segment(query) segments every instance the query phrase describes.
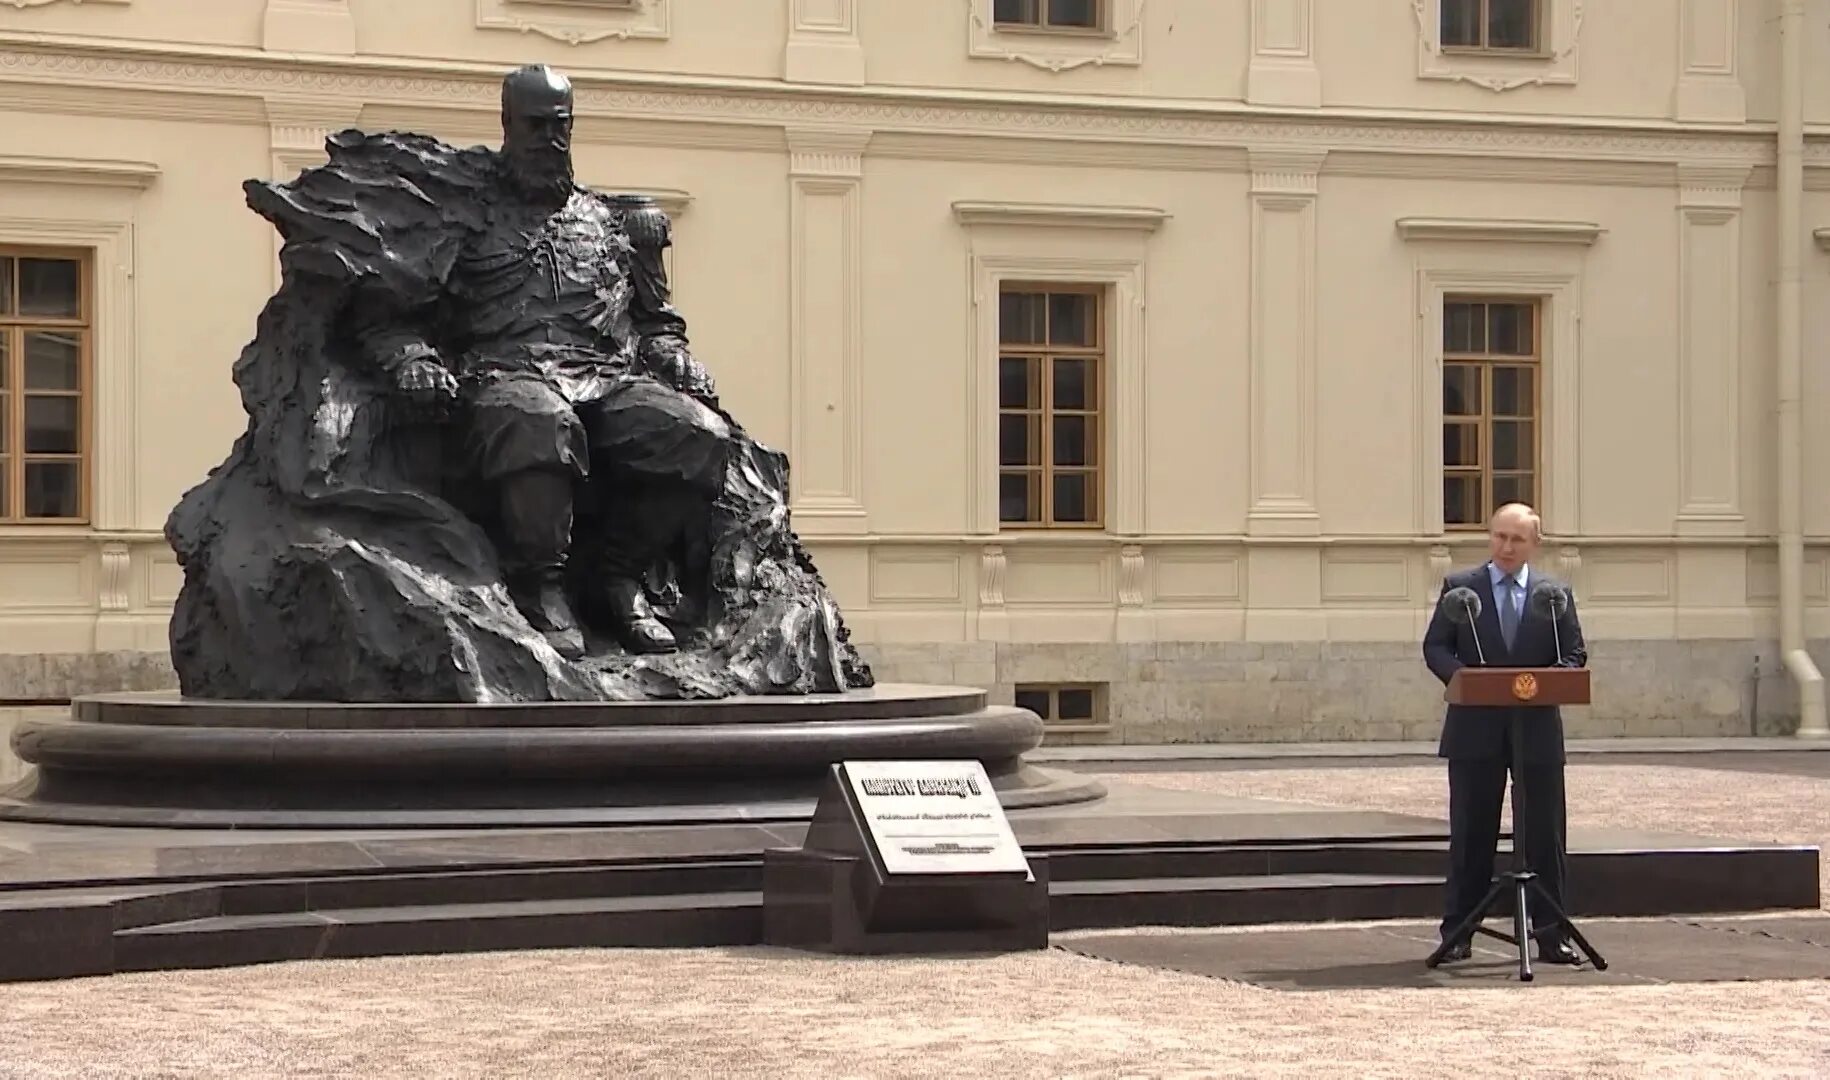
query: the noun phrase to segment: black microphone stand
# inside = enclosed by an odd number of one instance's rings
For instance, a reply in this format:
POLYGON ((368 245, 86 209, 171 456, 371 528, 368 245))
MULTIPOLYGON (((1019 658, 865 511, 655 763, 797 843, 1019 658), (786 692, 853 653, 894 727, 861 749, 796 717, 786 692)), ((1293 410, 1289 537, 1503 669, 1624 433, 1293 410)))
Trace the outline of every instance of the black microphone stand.
MULTIPOLYGON (((1512 870, 1497 874, 1488 893, 1469 915, 1443 937, 1438 947, 1425 961, 1427 968, 1437 968, 1452 945, 1478 932, 1517 946, 1519 979, 1522 983, 1535 981, 1530 958, 1530 943, 1542 929, 1534 932, 1527 896, 1535 896, 1554 916, 1553 926, 1562 929, 1597 971, 1606 970, 1609 963, 1597 952, 1547 891, 1531 867, 1526 838, 1527 792, 1524 781, 1523 722, 1516 714, 1510 717, 1510 767, 1513 801, 1512 870), (1483 922, 1502 897, 1510 892, 1513 898, 1513 934, 1487 928, 1483 922)), ((1549 608, 1558 659, 1562 659, 1556 604, 1549 608)))

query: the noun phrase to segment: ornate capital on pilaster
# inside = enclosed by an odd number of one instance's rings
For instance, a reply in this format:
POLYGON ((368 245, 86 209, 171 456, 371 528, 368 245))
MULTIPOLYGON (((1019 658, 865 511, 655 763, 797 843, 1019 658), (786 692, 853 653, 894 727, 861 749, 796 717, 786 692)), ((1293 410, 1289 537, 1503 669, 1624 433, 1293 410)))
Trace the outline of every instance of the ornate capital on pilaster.
POLYGON ((1250 148, 1248 152, 1252 194, 1315 196, 1318 190, 1319 172, 1328 151, 1320 149, 1296 148, 1250 148))
POLYGON ((1687 209, 1739 210, 1742 205, 1743 190, 1752 170, 1750 166, 1694 163, 1680 163, 1677 167, 1680 207, 1687 209))
POLYGON ((785 132, 790 159, 790 175, 798 177, 830 177, 855 179, 862 177, 862 158, 873 133, 867 129, 835 127, 829 128, 810 128, 788 128, 785 132))

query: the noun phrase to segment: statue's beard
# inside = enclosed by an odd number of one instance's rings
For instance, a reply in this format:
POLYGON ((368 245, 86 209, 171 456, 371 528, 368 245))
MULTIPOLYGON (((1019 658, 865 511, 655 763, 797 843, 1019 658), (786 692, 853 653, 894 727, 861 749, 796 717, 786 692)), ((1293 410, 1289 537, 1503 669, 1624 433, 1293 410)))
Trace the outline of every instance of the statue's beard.
POLYGON ((570 195, 574 180, 571 161, 564 151, 540 150, 505 154, 509 179, 515 188, 528 197, 544 202, 561 203, 570 195))

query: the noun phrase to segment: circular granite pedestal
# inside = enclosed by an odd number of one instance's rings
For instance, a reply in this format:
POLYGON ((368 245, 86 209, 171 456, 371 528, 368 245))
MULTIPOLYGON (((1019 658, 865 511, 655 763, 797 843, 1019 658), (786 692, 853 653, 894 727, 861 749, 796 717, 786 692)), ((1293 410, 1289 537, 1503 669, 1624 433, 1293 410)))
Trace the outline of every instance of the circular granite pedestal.
POLYGON ((848 759, 975 759, 983 763, 1004 806, 1011 810, 1092 800, 1105 794, 1098 782, 1023 764, 1021 756, 1041 743, 1042 722, 1028 709, 987 705, 985 692, 967 688, 891 685, 842 694, 704 701, 475 704, 260 703, 185 699, 173 694, 120 694, 77 698, 67 719, 28 720, 14 730, 13 749, 36 773, 0 796, 0 820, 212 828, 381 828, 671 824, 807 819, 830 764, 848 759))

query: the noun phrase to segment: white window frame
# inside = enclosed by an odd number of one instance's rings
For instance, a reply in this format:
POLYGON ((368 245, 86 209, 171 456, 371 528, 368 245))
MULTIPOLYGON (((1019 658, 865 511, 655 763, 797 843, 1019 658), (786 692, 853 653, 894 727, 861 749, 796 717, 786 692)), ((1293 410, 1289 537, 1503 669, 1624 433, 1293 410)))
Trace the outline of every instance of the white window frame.
POLYGON ((1444 51, 1441 41, 1442 0, 1411 0, 1418 26, 1418 79, 1464 81, 1498 93, 1532 85, 1573 85, 1577 82, 1580 38, 1585 0, 1541 0, 1544 24, 1540 29, 1542 47, 1538 52, 1518 54, 1444 51))

